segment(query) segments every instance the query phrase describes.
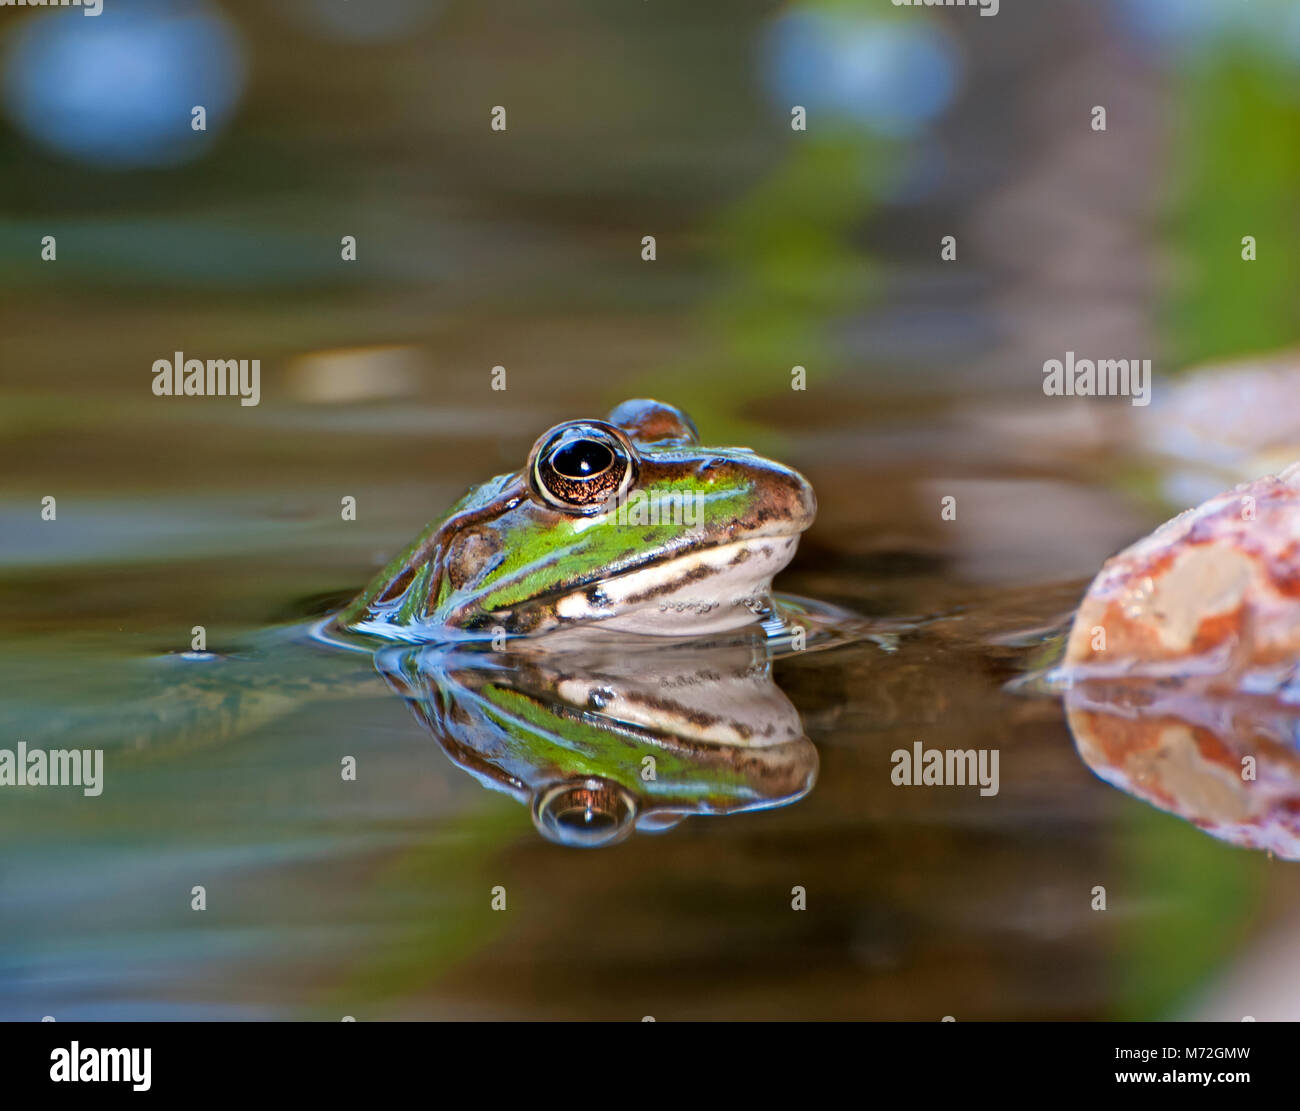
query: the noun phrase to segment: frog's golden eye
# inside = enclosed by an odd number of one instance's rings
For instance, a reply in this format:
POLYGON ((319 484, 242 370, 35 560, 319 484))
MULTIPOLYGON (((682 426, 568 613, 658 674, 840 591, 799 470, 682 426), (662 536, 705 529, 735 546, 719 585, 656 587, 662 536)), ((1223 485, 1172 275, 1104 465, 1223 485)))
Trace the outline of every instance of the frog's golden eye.
POLYGON ((529 472, 532 489, 548 504, 569 512, 590 515, 600 512, 625 492, 636 477, 636 454, 623 432, 603 422, 591 421, 564 425, 550 431, 536 443, 530 457, 529 472))

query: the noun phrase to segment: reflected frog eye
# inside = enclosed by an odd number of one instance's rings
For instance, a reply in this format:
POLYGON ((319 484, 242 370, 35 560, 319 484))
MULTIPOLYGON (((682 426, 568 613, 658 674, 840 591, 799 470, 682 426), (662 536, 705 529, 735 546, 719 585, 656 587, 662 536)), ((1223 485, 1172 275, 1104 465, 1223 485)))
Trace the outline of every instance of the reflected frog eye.
POLYGON ((546 502, 565 511, 588 515, 600 512, 607 502, 623 494, 634 480, 636 469, 635 453, 625 436, 617 429, 602 422, 581 422, 554 429, 539 440, 532 451, 529 467, 530 480, 534 491, 546 502))

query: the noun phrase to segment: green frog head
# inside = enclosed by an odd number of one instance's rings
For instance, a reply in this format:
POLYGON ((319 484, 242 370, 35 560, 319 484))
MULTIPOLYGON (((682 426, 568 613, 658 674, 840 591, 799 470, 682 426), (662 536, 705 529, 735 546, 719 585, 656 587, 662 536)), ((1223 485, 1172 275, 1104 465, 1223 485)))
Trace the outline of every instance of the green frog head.
POLYGON ((792 559, 800 533, 812 523, 816 501, 809 483, 795 471, 744 448, 703 447, 691 419, 673 407, 651 400, 632 400, 617 406, 606 420, 578 420, 555 426, 538 439, 522 468, 474 488, 389 565, 337 618, 344 629, 414 642, 449 640, 462 636, 535 635, 564 627, 597 626, 626 632, 676 636, 719 632, 749 623, 765 613, 772 576, 792 559))

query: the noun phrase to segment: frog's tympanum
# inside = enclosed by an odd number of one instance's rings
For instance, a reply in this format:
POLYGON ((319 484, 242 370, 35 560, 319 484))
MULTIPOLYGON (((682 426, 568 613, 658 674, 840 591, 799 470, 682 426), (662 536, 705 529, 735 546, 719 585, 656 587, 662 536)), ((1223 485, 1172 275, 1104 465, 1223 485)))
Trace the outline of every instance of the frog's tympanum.
POLYGON ((1084 760, 1104 779, 1233 843, 1267 849, 1287 858, 1300 858, 1300 505, 1300 463, 1280 473, 1236 487, 1175 518, 1107 563, 1090 587, 1075 617, 1064 661, 1053 678, 1065 687, 1070 726, 1084 760))
POLYGON ((606 421, 580 420, 558 425, 538 439, 522 468, 474 488, 397 557, 337 619, 343 629, 412 642, 433 642, 472 637, 536 635, 567 627, 591 627, 655 635, 692 636, 736 628, 765 617, 772 577, 792 559, 800 534, 813 522, 816 501, 809 483, 797 472, 743 448, 703 447, 691 420, 673 406, 636 399, 617 406, 606 421))
POLYGON ((376 654, 377 667, 453 761, 489 787, 506 792, 526 804, 541 835, 561 844, 590 847, 615 843, 633 832, 665 831, 688 815, 716 815, 781 806, 809 792, 818 770, 817 750, 804 734, 796 709, 771 679, 771 648, 759 632, 727 644, 659 639, 636 653, 493 651, 450 646, 388 648, 376 654))

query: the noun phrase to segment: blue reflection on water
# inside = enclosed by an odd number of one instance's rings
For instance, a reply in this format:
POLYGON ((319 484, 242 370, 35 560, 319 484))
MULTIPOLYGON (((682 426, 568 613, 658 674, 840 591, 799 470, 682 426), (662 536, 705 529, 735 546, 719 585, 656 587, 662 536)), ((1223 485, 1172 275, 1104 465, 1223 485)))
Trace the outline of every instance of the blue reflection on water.
POLYGON ((1230 29, 1238 17, 1223 0, 1123 0, 1118 0, 1120 15, 1129 28, 1140 36, 1161 45, 1187 45, 1221 35, 1230 29))
POLYGON ((111 168, 169 165, 191 160, 207 150, 213 137, 229 119, 239 99, 244 79, 243 51, 237 35, 224 15, 203 0, 116 0, 97 18, 69 18, 69 8, 30 17, 11 38, 6 58, 4 92, 7 114, 24 133, 40 144, 79 160, 111 168), (191 109, 200 104, 207 110, 207 132, 191 130, 191 109))
POLYGON ((1167 50, 1180 51, 1204 50, 1229 43, 1243 45, 1259 53, 1300 60, 1300 5, 1290 0, 1113 0, 1122 26, 1140 39, 1167 50))
POLYGON ((773 20, 763 42, 764 76, 773 99, 784 107, 800 104, 808 108, 811 117, 820 112, 892 137, 913 135, 948 109, 959 85, 960 60, 951 42, 934 24, 924 20, 886 20, 850 13, 794 10, 773 20))

